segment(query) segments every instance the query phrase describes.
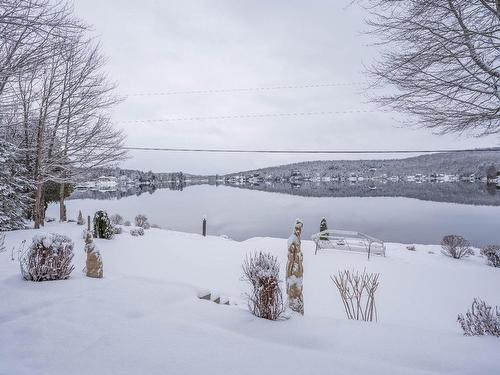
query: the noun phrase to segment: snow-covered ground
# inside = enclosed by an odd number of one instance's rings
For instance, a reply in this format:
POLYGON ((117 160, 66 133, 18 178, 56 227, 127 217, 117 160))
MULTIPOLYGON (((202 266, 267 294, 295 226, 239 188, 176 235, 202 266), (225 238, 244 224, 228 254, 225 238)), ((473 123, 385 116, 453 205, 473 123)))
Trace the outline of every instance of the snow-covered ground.
POLYGON ((246 254, 255 250, 269 251, 278 256, 283 270, 286 262, 286 239, 255 238, 242 242, 157 229, 147 230, 144 237, 132 237, 126 232, 110 240, 95 240, 103 258, 105 278, 87 279, 81 272, 85 262, 81 227, 74 224, 49 223, 44 230, 70 235, 75 241, 75 269, 70 280, 36 283, 21 280, 18 261, 11 261, 11 248, 32 237, 36 230, 9 232, 6 240, 8 251, 0 254, 0 374, 310 374, 500 374, 500 339, 492 337, 464 337, 456 320, 457 314, 467 311, 474 297, 479 297, 494 305, 500 305, 500 270, 486 265, 484 259, 478 256, 458 261, 441 255, 439 246, 416 245, 416 252, 408 251, 403 244, 387 244, 387 258, 373 256, 369 262, 364 254, 324 251, 315 256, 313 242, 303 240, 305 317, 293 316, 288 320, 273 322, 256 318, 248 312, 242 295, 246 288, 241 279, 241 263, 246 254), (376 324, 347 320, 338 293, 328 276, 343 268, 380 272, 380 284, 376 298, 379 320, 376 324), (196 298, 200 289, 209 289, 233 301, 229 307, 196 298))

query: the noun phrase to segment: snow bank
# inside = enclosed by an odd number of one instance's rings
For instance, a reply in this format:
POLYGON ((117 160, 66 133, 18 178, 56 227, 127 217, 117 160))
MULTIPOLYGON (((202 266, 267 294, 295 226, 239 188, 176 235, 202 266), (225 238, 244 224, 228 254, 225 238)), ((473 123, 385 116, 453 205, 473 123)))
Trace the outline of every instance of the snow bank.
POLYGON ((466 312, 475 296, 500 306, 500 270, 486 265, 485 259, 477 256, 458 261, 441 255, 438 246, 416 245, 416 251, 407 251, 404 244, 387 244, 387 258, 373 256, 369 262, 365 255, 324 250, 314 256, 314 243, 303 240, 305 316, 277 322, 258 319, 249 314, 242 296, 245 286, 241 279, 241 267, 245 254, 255 251, 269 251, 279 258, 284 279, 287 239, 255 238, 243 242, 150 228, 142 238, 123 233, 111 241, 96 239, 106 271, 104 279, 87 279, 81 272, 85 263, 80 227, 75 224, 50 223, 45 230, 68 235, 75 243, 75 270, 69 280, 38 283, 22 281, 18 263, 10 260, 12 247, 32 238, 36 230, 9 232, 6 239, 7 252, 0 254, 0 374, 262 374, 356 374, 360 373, 379 374, 497 374, 500 340, 492 337, 464 337, 456 321, 457 313, 466 312), (376 297, 379 323, 347 321, 340 298, 328 276, 344 268, 380 273, 380 286, 376 297), (197 298, 201 289, 231 299, 230 307, 197 298))

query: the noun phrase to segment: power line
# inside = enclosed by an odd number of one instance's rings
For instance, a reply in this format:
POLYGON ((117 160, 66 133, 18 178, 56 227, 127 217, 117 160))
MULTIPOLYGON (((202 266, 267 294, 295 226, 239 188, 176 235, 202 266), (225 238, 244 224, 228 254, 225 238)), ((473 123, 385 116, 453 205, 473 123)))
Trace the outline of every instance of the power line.
POLYGON ((423 154, 430 153, 453 153, 476 152, 500 152, 500 148, 474 149, 425 149, 409 150, 405 149, 389 150, 311 150, 273 149, 222 149, 200 148, 172 148, 150 147, 139 147, 125 146, 120 149, 135 151, 153 151, 176 152, 192 152, 215 153, 250 153, 273 154, 408 154, 419 153, 423 154))
POLYGON ((250 87, 243 88, 209 89, 188 90, 153 92, 133 93, 123 95, 126 97, 149 96, 187 95, 192 94, 209 94, 224 93, 266 91, 294 89, 326 88, 335 87, 356 86, 365 84, 365 82, 346 82, 344 83, 310 83, 295 85, 280 85, 272 86, 250 87))
POLYGON ((123 120, 117 120, 116 123, 145 123, 168 122, 193 121, 220 120, 243 119, 255 118, 290 117, 317 116, 345 114, 368 113, 382 112, 379 110, 346 110, 344 111, 314 111, 298 112, 276 113, 264 113, 242 114, 219 115, 211 116, 203 116, 181 117, 174 118, 154 119, 123 120))

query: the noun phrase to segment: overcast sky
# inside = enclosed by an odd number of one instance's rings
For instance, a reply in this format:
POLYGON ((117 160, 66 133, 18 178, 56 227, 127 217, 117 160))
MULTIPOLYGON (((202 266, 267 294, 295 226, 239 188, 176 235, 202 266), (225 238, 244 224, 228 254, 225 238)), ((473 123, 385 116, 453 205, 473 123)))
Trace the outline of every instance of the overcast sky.
MULTIPOLYGON (((162 147, 271 149, 342 149, 459 148, 498 145, 498 137, 482 138, 433 135, 431 131, 403 126, 397 114, 373 112, 376 108, 368 103, 363 87, 363 69, 376 55, 376 49, 368 46, 370 39, 359 34, 366 28, 363 23, 364 11, 354 6, 348 7, 349 0, 311 1, 275 0, 271 1, 113 0, 74 0, 76 13, 93 27, 109 60, 108 69, 110 78, 118 84, 120 94, 129 97, 115 109, 113 119, 126 133, 128 146, 162 147), (255 114, 268 114, 352 110, 367 111, 348 114, 230 119, 214 119, 201 121, 133 122, 126 121, 255 114), (331 87, 230 92, 139 96, 135 94, 287 86, 322 85, 331 83, 348 84, 331 87)), ((181 171, 200 174, 224 173, 298 161, 333 157, 274 155, 179 153, 135 151, 122 167, 158 171, 181 171)))

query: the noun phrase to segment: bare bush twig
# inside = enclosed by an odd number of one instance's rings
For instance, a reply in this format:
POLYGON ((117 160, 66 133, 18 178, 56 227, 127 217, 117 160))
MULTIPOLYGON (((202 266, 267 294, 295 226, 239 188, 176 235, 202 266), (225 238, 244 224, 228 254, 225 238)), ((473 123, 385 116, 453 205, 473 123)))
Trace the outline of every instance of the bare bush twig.
POLYGON ((377 314, 375 302, 375 293, 379 284, 379 274, 373 273, 367 274, 365 270, 361 274, 357 271, 342 270, 338 272, 338 275, 331 276, 332 280, 337 287, 339 291, 348 319, 368 321, 373 321, 373 317, 377 321, 377 314))

